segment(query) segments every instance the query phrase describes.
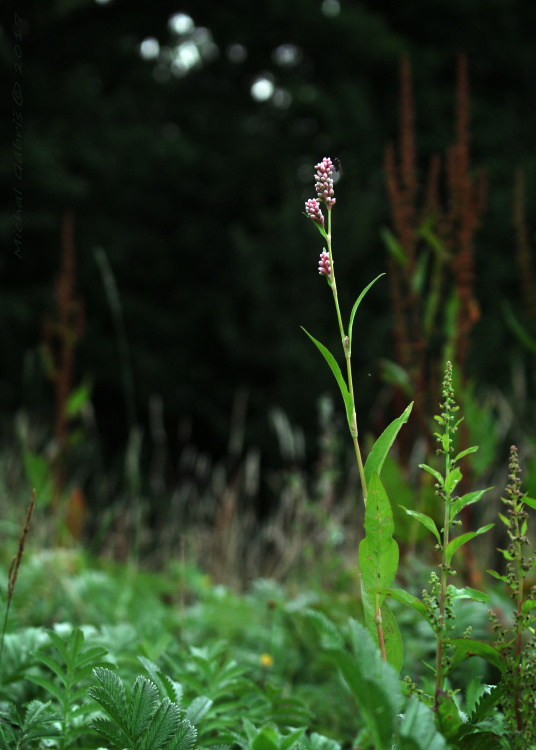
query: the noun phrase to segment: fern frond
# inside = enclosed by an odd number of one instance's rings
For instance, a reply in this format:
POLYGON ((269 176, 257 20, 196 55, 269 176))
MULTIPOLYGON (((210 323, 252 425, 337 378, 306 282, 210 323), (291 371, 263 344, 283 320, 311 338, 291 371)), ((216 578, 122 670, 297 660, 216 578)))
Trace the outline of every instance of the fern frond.
POLYGON ((131 738, 126 734, 122 728, 118 726, 115 722, 107 718, 102 717, 98 717, 90 722, 90 727, 92 728, 105 738, 108 743, 115 747, 124 748, 132 748, 131 738))
POLYGON ((192 701, 185 713, 185 719, 195 726, 197 726, 213 705, 213 701, 204 696, 199 696, 192 701))
POLYGON ((177 705, 171 702, 168 698, 164 698, 153 717, 148 728, 148 732, 143 746, 145 750, 167 750, 167 744, 176 733, 180 724, 180 711, 177 705))
POLYGON ((179 725, 176 733, 173 739, 166 748, 166 750, 193 750, 196 742, 197 734, 196 729, 190 725, 188 721, 182 721, 179 725))
POLYGON ((173 702, 180 706, 182 700, 183 692, 182 685, 173 680, 160 669, 156 664, 145 657, 139 656, 139 660, 142 664, 153 681, 159 689, 162 697, 167 697, 173 702))
POLYGON ((89 688, 88 694, 97 701, 118 725, 123 726, 124 721, 127 714, 127 704, 125 690, 122 682, 118 676, 113 672, 105 668, 96 668, 92 671, 102 685, 89 688))
POLYGON ((158 689, 155 685, 142 676, 138 676, 134 684, 131 695, 127 723, 129 733, 135 738, 139 738, 146 729, 158 703, 158 689))

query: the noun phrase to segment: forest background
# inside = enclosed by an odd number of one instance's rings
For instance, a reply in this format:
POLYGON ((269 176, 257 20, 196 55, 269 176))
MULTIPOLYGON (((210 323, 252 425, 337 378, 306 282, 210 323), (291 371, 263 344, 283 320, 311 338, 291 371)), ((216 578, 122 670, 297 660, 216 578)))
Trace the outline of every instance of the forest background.
MULTIPOLYGON (((26 474, 34 478, 41 468, 30 457, 40 455, 56 468, 56 484, 80 488, 86 506, 104 508, 134 455, 139 486, 149 485, 155 502, 181 483, 190 466, 186 454, 213 465, 224 456, 227 472, 250 450, 260 478, 259 512, 274 502, 269 477, 284 461, 311 467, 319 455, 319 395, 333 392, 329 370, 301 329, 302 324, 334 352, 339 344, 327 285, 318 276, 319 239, 302 214, 305 200, 314 195, 314 166, 323 156, 339 157, 344 170, 336 186, 333 239, 342 308, 348 311, 359 291, 381 272, 395 273, 400 237, 385 149, 392 142, 400 160, 401 69, 406 141, 412 124, 415 142, 400 163, 413 166, 415 203, 424 207, 435 154, 441 161, 436 193, 447 214, 453 200, 449 185, 449 149, 461 139, 468 155, 466 175, 481 197, 471 237, 471 294, 467 304, 463 376, 485 400, 492 393, 523 396, 525 426, 530 422, 536 331, 531 247, 535 218, 536 133, 536 5, 528 0, 435 0, 431 2, 272 0, 258 6, 248 0, 121 1, 49 0, 37 3, 2 3, 0 45, 1 134, 0 281, 0 412, 5 450, 26 450, 26 474), (96 476, 116 473, 104 491, 96 476), (285 428, 293 448, 283 447, 285 428)), ((402 384, 396 325, 396 301, 388 277, 371 291, 356 320, 353 358, 360 430, 377 434, 393 416, 402 384)), ((415 237, 427 224, 429 248, 442 235, 437 212, 415 221, 415 237)), ((439 363, 445 340, 435 328, 427 339, 439 363)), ((430 364, 420 374, 437 384, 437 373, 430 364)), ((420 385, 408 379, 405 404, 420 385)), ((335 401, 335 419, 343 420, 342 405, 335 401)))

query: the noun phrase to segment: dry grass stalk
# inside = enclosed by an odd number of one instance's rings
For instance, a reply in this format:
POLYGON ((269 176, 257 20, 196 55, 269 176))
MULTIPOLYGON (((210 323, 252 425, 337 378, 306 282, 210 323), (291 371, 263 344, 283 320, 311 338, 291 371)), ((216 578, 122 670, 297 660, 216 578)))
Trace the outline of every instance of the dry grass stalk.
POLYGON ((30 523, 35 505, 35 488, 32 492, 31 501, 27 513, 24 527, 19 539, 17 554, 13 558, 10 565, 8 576, 7 603, 0 645, 0 666, 2 660, 4 641, 6 631, 9 612, 20 565, 22 560, 27 536, 29 531, 30 523))

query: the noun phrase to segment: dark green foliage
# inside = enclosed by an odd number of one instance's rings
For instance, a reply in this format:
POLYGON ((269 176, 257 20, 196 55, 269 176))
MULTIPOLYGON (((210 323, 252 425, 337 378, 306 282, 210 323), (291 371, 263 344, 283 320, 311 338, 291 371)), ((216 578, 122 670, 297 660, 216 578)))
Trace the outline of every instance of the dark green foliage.
MULTIPOLYGON (((24 111, 24 261, 12 256, 14 201, 7 201, 0 215, 3 278, 0 344, 2 359, 1 407, 7 414, 26 397, 38 411, 50 409, 50 391, 37 358, 28 358, 25 383, 19 382, 26 354, 40 345, 43 314, 52 308, 52 284, 58 268, 60 215, 68 207, 75 211, 78 288, 86 306, 88 325, 78 349, 78 374, 94 376, 97 420, 110 443, 122 446, 129 423, 110 312, 93 249, 105 248, 117 279, 131 351, 138 414, 144 419, 149 396, 161 387, 170 425, 185 413, 194 417, 195 438, 219 452, 227 439, 227 421, 238 372, 251 393, 250 441, 274 448, 265 417, 267 401, 281 403, 294 420, 314 430, 311 408, 316 360, 304 342, 296 344, 295 333, 305 321, 326 342, 314 262, 306 243, 297 241, 303 195, 301 168, 319 156, 317 142, 341 155, 348 202, 341 215, 340 244, 349 250, 340 268, 349 279, 384 270, 379 227, 388 220, 381 160, 384 143, 396 133, 399 54, 409 52, 414 67, 423 173, 431 154, 444 149, 452 140, 454 60, 460 49, 468 53, 473 102, 475 162, 488 165, 493 210, 488 212, 477 259, 485 325, 480 325, 471 366, 484 377, 509 381, 508 357, 495 354, 510 349, 496 295, 516 294, 517 282, 511 256, 500 251, 510 243, 511 172, 520 159, 534 172, 531 144, 535 115, 532 70, 534 10, 531 3, 445 2, 419 13, 411 3, 368 2, 341 5, 340 15, 324 15, 321 5, 266 3, 264 23, 252 23, 248 5, 239 0, 224 4, 191 1, 180 8, 209 31, 220 54, 179 77, 155 80, 155 62, 140 59, 139 44, 152 35, 164 46, 173 44, 167 24, 172 10, 167 2, 127 5, 49 2, 21 9, 29 25, 22 40, 24 95, 32 111, 24 111), (288 108, 253 101, 249 93, 250 83, 260 70, 268 70, 291 97, 288 108), (277 66, 272 53, 291 39, 302 51, 296 65, 277 66), (242 64, 231 63, 225 51, 238 40, 249 52, 242 64), (336 39, 326 66, 321 38, 336 39), (220 387, 211 387, 217 370, 220 387)), ((377 352, 390 338, 386 291, 364 318, 377 352)), ((2 122, 3 194, 13 197, 12 150, 15 131, 10 117, 2 122)), ((12 91, 15 55, 11 24, 7 21, 2 43, 2 91, 12 91)), ((366 380, 357 396, 364 404, 373 392, 366 380)))
POLYGON ((56 724, 61 718, 60 714, 54 711, 51 706, 51 701, 45 703, 35 700, 28 704, 23 716, 13 704, 9 705, 7 710, 0 711, 0 750, 19 750, 19 748, 37 747, 36 742, 45 739, 51 739, 60 737, 61 733, 56 724))
POLYGON ((54 676, 49 676, 45 673, 28 675, 30 680, 43 688, 56 699, 60 710, 62 730, 61 748, 68 747, 73 740, 87 733, 85 719, 93 710, 88 701, 82 700, 86 694, 88 681, 94 668, 105 662, 107 650, 99 646, 84 647, 84 635, 82 630, 73 628, 66 643, 57 632, 50 630, 46 632, 55 650, 51 655, 44 647, 38 654, 38 660, 52 672, 54 676))

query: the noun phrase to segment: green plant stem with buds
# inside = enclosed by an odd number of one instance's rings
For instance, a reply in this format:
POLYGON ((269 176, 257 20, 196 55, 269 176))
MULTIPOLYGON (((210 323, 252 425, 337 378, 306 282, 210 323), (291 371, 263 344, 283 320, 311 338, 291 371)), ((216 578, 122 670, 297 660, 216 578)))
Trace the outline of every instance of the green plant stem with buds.
POLYGON ((501 575, 491 570, 487 571, 509 587, 512 600, 515 605, 513 630, 511 634, 502 626, 494 612, 489 613, 498 636, 498 646, 504 667, 503 708, 507 721, 517 733, 515 747, 526 747, 533 738, 536 727, 536 719, 534 711, 534 695, 536 688, 536 661, 534 627, 536 616, 532 614, 536 607, 536 587, 532 587, 528 599, 524 599, 524 582, 528 574, 536 565, 536 552, 527 557, 522 549, 527 546, 528 515, 526 505, 536 510, 536 501, 526 496, 521 489, 520 469, 516 445, 510 447, 509 483, 506 489, 507 498, 501 498, 507 509, 507 514, 498 514, 506 527, 510 543, 506 550, 500 550, 507 563, 506 575, 501 575), (528 631, 532 635, 524 645, 524 635, 528 631))
MULTIPOLYGON (((448 573, 453 572, 446 560, 446 552, 449 542, 450 520, 451 492, 444 489, 440 492, 444 500, 444 510, 442 562, 441 561, 439 616, 438 621, 439 629, 437 642, 436 665, 436 693, 443 688, 443 652, 445 632, 445 616, 447 583, 448 573)), ((449 477, 453 469, 451 455, 453 449, 453 436, 457 429, 457 424, 452 424, 455 412, 460 408, 454 405, 451 384, 451 372, 450 363, 447 363, 447 371, 444 386, 444 410, 440 418, 435 417, 444 427, 444 435, 437 435, 438 439, 442 444, 441 450, 445 457, 445 478, 449 477)))

